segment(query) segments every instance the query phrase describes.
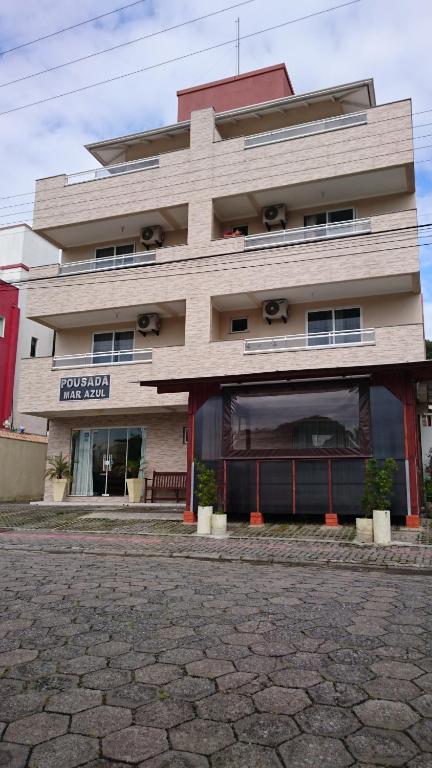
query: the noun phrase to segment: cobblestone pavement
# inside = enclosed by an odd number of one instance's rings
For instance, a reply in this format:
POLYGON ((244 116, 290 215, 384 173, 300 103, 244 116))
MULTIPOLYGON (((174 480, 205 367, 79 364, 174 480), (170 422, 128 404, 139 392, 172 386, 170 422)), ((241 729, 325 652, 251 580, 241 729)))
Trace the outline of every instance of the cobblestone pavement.
POLYGON ((9 768, 126 768, 131 765, 152 768, 381 768, 385 766, 432 767, 432 577, 305 567, 208 562, 169 558, 11 551, 2 550, 0 561, 0 764, 9 768))
POLYGON ((152 556, 166 556, 174 558, 189 558, 221 560, 235 560, 292 565, 306 564, 366 567, 370 569, 393 569, 432 572, 432 546, 401 544, 386 547, 368 546, 356 546, 351 543, 327 540, 259 538, 255 537, 216 539, 212 537, 199 537, 191 535, 136 535, 111 532, 93 533, 66 531, 20 530, 0 531, 0 551, 14 549, 33 551, 110 554, 152 556))

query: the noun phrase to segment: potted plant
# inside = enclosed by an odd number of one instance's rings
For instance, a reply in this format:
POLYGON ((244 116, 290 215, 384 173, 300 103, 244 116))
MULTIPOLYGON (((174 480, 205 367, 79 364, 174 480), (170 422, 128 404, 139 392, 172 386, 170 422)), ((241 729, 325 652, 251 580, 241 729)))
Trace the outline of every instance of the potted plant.
POLYGON ((144 477, 142 476, 144 467, 144 463, 142 459, 129 459, 126 466, 127 474, 126 482, 129 500, 132 503, 139 503, 142 497, 144 486, 144 477))
POLYGON ((214 470, 207 468, 203 463, 196 461, 195 468, 197 476, 196 491, 198 502, 198 514, 197 535, 211 535, 213 509, 217 504, 217 487, 216 474, 214 470))
POLYGON ((372 514, 375 504, 376 477, 378 469, 378 465, 376 459, 372 458, 367 461, 366 466, 364 493, 362 501, 363 517, 356 517, 356 541, 359 543, 373 543, 373 527, 372 514))
POLYGON ((373 513, 373 531, 375 544, 389 544, 391 541, 391 531, 390 510, 393 493, 394 478, 397 468, 396 462, 393 458, 389 458, 384 461, 382 468, 376 472, 375 503, 373 513))
POLYGON ((227 534, 227 516, 225 512, 223 500, 220 500, 217 506, 213 511, 211 522, 212 535, 216 537, 225 537, 227 534))
POLYGON ((49 478, 52 481, 53 497, 54 502, 63 502, 65 498, 70 477, 69 458, 60 452, 59 454, 50 456, 47 459, 48 468, 45 473, 45 477, 49 478))

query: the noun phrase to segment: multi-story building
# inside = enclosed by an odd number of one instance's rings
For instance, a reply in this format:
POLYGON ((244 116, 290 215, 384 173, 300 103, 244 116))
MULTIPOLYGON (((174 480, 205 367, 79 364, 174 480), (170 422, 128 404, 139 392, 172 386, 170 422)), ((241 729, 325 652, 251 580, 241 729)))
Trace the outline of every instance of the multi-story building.
POLYGON ((127 456, 144 457, 147 476, 153 471, 188 471, 185 521, 194 520, 194 461, 199 458, 218 470, 220 491, 229 514, 260 520, 263 515, 321 515, 331 525, 338 516, 360 514, 366 458, 395 458, 398 466, 392 510, 414 527, 418 524, 420 493, 415 384, 428 376, 425 354, 417 240, 411 108, 409 99, 377 106, 371 79, 294 95, 284 64, 179 92, 179 118, 175 124, 100 142, 86 147, 102 166, 93 171, 42 179, 37 182, 34 229, 63 250, 61 266, 32 270, 37 283, 29 298, 28 316, 56 331, 55 356, 26 361, 21 390, 21 410, 50 419, 49 452, 72 454, 72 495, 124 494, 127 456))
POLYGON ((12 410, 14 381, 19 324, 18 289, 0 279, 0 428, 9 417, 12 410))
POLYGON ((5 423, 16 429, 35 434, 46 434, 47 423, 45 418, 20 412, 18 408, 18 394, 22 360, 35 357, 45 357, 52 354, 54 330, 39 324, 25 315, 29 290, 28 282, 30 268, 52 265, 56 268, 59 262, 59 249, 37 234, 26 223, 0 228, 0 279, 18 289, 18 335, 13 353, 13 369, 9 368, 9 376, 12 375, 11 387, 7 387, 12 393, 0 419, 0 429, 5 423))

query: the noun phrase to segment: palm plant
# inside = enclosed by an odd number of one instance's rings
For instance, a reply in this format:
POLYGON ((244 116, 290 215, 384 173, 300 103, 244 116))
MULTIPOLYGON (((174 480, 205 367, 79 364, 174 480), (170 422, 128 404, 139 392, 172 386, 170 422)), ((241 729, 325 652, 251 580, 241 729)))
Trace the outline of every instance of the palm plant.
POLYGON ((70 470, 69 457, 61 453, 47 457, 47 461, 48 467, 44 476, 52 480, 57 479, 69 479, 71 475, 70 470))

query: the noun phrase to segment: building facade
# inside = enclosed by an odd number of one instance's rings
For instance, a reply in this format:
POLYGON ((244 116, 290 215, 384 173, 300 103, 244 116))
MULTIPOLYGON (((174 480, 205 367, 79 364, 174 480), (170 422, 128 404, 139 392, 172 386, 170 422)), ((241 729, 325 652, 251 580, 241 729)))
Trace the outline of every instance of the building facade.
POLYGON ((39 236, 26 223, 0 229, 0 279, 18 288, 18 306, 20 314, 16 352, 16 361, 11 400, 3 418, 0 418, 0 429, 5 422, 15 429, 21 429, 28 433, 46 435, 47 419, 21 412, 18 407, 18 393, 23 360, 36 357, 45 357, 52 354, 54 331, 49 328, 34 321, 26 315, 27 300, 29 293, 29 273, 31 268, 49 265, 57 266, 59 262, 59 250, 45 239, 39 236))
POLYGON ((37 181, 34 229, 63 251, 61 265, 31 270, 36 282, 28 303, 27 316, 56 332, 55 356, 25 361, 19 404, 25 413, 50 419, 49 454, 62 450, 73 457, 72 495, 124 495, 128 456, 145 461, 146 476, 153 471, 188 471, 185 520, 195 519, 194 463, 198 458, 217 469, 220 494, 229 515, 261 521, 262 516, 317 515, 331 524, 340 516, 360 514, 365 465, 369 456, 396 458, 398 466, 392 512, 417 526, 421 484, 415 386, 426 365, 420 284, 410 100, 377 105, 371 79, 295 96, 284 64, 178 93, 180 121, 172 125, 87 146, 101 165, 96 170, 37 181))

